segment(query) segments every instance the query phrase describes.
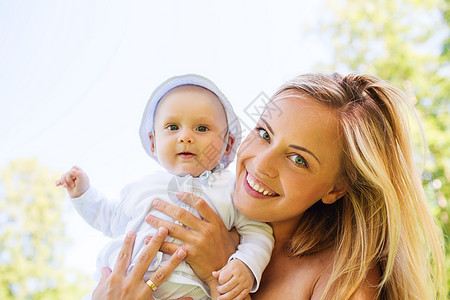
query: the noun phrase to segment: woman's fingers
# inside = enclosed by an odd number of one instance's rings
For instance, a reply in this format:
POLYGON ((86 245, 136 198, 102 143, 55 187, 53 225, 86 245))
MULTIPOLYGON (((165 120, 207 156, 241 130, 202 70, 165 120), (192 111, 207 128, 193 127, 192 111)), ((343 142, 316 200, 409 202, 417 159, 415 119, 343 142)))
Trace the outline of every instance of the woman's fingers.
MULTIPOLYGON (((172 255, 173 254, 177 251, 176 250, 181 246, 178 244, 166 242, 165 242, 161 245, 160 250, 161 252, 172 255)), ((144 241, 144 242, 146 245, 150 242, 151 238, 152 237, 146 237, 144 241)))
POLYGON ((102 295, 106 294, 107 288, 108 288, 107 284, 107 280, 109 277, 111 273, 111 271, 109 268, 105 267, 104 266, 101 270, 102 275, 100 280, 97 286, 93 292, 91 299, 102 299, 103 297, 102 295))
POLYGON ((142 251, 138 258, 136 263, 133 268, 130 274, 133 278, 139 279, 140 278, 142 279, 160 248, 168 232, 167 228, 161 227, 157 231, 154 237, 150 241, 147 245, 142 251))
MULTIPOLYGON (((184 241, 189 240, 189 237, 193 236, 192 232, 185 228, 179 225, 165 220, 159 219, 159 218, 152 215, 148 215, 146 218, 146 222, 150 225, 155 228, 166 227, 169 231, 169 235, 175 238, 180 239, 184 241)), ((198 218, 197 220, 201 222, 198 218)))
POLYGON ((187 252, 184 248, 180 247, 171 257, 169 261, 165 264, 157 269, 155 273, 151 276, 150 280, 158 287, 167 280, 167 279, 174 270, 181 262, 186 256, 187 252))
MULTIPOLYGON (((200 279, 206 282, 214 282, 218 281, 210 274, 215 270, 221 269, 226 263, 228 258, 236 249, 235 244, 229 234, 228 230, 222 221, 203 199, 194 196, 187 193, 180 193, 176 196, 181 199, 183 196, 186 203, 190 204, 200 213, 204 220, 202 220, 185 210, 160 200, 156 200, 152 203, 154 208, 186 225, 190 230, 187 229, 182 226, 160 219, 154 216, 148 215, 145 221, 155 228, 162 226, 169 228, 169 235, 184 242, 183 246, 189 253, 186 260, 200 279)), ((168 250, 173 250, 171 245, 168 250)))
POLYGON ((101 271, 102 275, 100 280, 99 283, 99 284, 106 281, 112 272, 108 267, 102 267, 101 271))
MULTIPOLYGON (((177 198, 195 208, 203 219, 210 223, 215 223, 220 219, 216 212, 209 206, 205 200, 200 197, 194 195, 190 193, 184 192, 180 192, 178 193, 177 194, 177 198)), ((182 220, 178 220, 181 222, 186 225, 182 220)), ((188 225, 190 228, 191 226, 188 225)))
POLYGON ((131 231, 127 233, 127 234, 122 245, 122 247, 118 255, 115 267, 113 272, 115 273, 124 274, 127 272, 128 267, 130 263, 132 253, 135 241, 135 232, 131 231))
POLYGON ((155 200, 152 204, 153 208, 154 208, 175 219, 179 221, 183 224, 195 230, 199 226, 201 226, 200 220, 195 216, 184 209, 174 205, 161 200, 155 200))
MULTIPOLYGON (((102 276, 100 281, 93 293, 92 299, 154 299, 152 296, 152 290, 156 290, 155 285, 158 287, 165 281, 186 256, 187 252, 184 248, 178 249, 172 257, 152 275, 151 279, 153 284, 145 283, 143 280, 144 275, 163 242, 168 233, 167 228, 159 228, 157 232, 146 247, 142 251, 138 258, 136 263, 130 273, 126 274, 130 261, 135 240, 135 233, 130 231, 125 238, 121 249, 113 272, 107 268, 102 268, 102 276)), ((181 298, 186 300, 189 298, 181 298)))

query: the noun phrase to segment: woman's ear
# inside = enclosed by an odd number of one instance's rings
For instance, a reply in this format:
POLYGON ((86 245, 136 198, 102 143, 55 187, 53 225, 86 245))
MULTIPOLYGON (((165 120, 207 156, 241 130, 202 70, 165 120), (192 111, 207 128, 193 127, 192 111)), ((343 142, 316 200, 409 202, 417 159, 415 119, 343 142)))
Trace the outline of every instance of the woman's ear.
POLYGON ((148 136, 151 142, 151 151, 156 157, 156 150, 154 137, 152 132, 150 132, 149 134, 148 132, 148 136))
POLYGON ((233 134, 229 133, 226 147, 225 151, 223 155, 223 158, 228 157, 226 156, 230 155, 231 151, 235 141, 235 138, 233 134))
POLYGON ((329 192, 321 199, 324 204, 331 204, 343 197, 347 192, 347 185, 344 179, 340 178, 335 184, 329 192))

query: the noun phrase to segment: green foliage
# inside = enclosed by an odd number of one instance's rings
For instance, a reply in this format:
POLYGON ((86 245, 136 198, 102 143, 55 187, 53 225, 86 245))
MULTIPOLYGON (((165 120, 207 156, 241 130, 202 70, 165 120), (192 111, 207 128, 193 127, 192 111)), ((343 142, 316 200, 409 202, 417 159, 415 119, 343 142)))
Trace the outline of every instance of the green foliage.
MULTIPOLYGON (((429 154, 424 170, 423 184, 433 210, 446 236, 447 272, 450 276, 450 256, 449 239, 450 227, 449 216, 450 208, 448 203, 450 198, 450 137, 448 133, 450 129, 449 101, 450 81, 449 49, 450 45, 449 30, 450 13, 448 0, 377 0, 371 1, 344 0, 340 1, 328 1, 328 5, 332 8, 334 18, 329 18, 324 25, 326 31, 332 32, 335 64, 331 67, 339 70, 373 74, 391 82, 398 87, 403 88, 418 111, 423 123, 429 154)), ((412 130, 419 150, 421 141, 419 131, 412 130)))
POLYGON ((1 172, 0 194, 0 299, 78 299, 88 292, 89 279, 80 273, 68 270, 63 267, 64 249, 68 241, 65 237, 62 203, 64 196, 63 192, 55 187, 56 175, 48 169, 40 165, 36 159, 21 159, 12 162, 1 172))

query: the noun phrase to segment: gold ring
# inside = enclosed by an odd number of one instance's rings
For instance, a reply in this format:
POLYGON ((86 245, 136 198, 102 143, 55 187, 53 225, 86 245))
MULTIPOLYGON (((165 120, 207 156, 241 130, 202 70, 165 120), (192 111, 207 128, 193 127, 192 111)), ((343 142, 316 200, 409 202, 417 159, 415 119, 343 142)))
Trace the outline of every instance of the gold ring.
POLYGON ((153 291, 153 292, 157 291, 158 287, 149 279, 146 283, 153 291))

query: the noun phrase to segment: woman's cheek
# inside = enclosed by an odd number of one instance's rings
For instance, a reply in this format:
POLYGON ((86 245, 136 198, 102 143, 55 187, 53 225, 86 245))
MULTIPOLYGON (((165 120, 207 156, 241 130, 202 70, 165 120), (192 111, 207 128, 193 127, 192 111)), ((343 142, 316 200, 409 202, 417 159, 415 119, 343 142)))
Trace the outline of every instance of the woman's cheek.
POLYGON ((245 157, 250 153, 256 154, 258 142, 257 137, 252 131, 246 138, 242 143, 237 154, 237 158, 238 160, 243 157, 245 157))

